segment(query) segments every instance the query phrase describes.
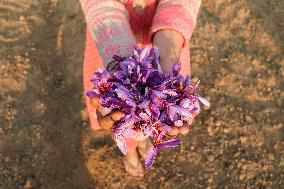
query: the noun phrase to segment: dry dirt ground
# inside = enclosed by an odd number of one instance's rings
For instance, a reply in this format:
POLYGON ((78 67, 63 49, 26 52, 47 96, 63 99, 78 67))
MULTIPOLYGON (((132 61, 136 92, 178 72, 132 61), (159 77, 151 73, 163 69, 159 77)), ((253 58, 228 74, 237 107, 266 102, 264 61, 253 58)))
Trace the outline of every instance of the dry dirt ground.
POLYGON ((0 0, 0 6, 0 76, 0 189, 16 189, 20 188, 52 189, 131 188, 171 189, 180 188, 208 188, 225 188, 229 189, 250 188, 264 189, 269 188, 284 189, 284 70, 283 66, 284 32, 284 0, 203 0, 198 22, 191 44, 192 76, 201 80, 201 93, 211 101, 212 107, 201 114, 192 128, 190 134, 182 137, 184 144, 181 148, 160 154, 152 169, 147 172, 143 180, 135 180, 125 172, 121 163, 122 156, 108 136, 104 134, 95 134, 90 130, 83 99, 82 86, 82 63, 85 34, 85 22, 79 3, 74 0, 0 0))

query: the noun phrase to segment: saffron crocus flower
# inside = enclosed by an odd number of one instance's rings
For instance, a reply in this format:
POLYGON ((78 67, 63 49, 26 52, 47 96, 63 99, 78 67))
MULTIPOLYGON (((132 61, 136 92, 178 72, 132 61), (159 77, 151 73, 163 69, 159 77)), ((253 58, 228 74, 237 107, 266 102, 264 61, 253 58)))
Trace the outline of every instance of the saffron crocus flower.
POLYGON ((170 139, 172 140, 165 141, 159 144, 155 145, 152 147, 151 148, 145 162, 145 168, 149 169, 152 166, 155 159, 159 151, 173 148, 179 146, 182 142, 181 140, 177 139, 170 139))
POLYGON ((171 132, 172 127, 180 127, 192 118, 194 113, 200 111, 199 101, 206 106, 210 105, 206 99, 197 94, 198 83, 191 83, 188 75, 184 77, 180 75, 181 65, 178 61, 172 67, 172 71, 167 73, 162 72, 159 62, 159 53, 157 47, 149 48, 148 47, 140 48, 134 46, 133 53, 130 57, 121 57, 114 54, 113 59, 118 62, 112 69, 111 73, 106 70, 100 70, 95 73, 91 80, 94 86, 92 90, 88 91, 87 96, 91 97, 98 97, 100 102, 103 107, 107 108, 110 112, 119 109, 125 113, 125 117, 118 123, 111 128, 111 133, 119 148, 123 154, 127 153, 125 138, 134 138, 138 136, 152 137, 154 141, 154 145, 149 153, 145 163, 145 168, 150 168, 153 164, 155 158, 160 150, 174 148, 182 143, 179 139, 166 140, 166 133, 171 132), (113 68, 117 69, 113 73, 113 68))

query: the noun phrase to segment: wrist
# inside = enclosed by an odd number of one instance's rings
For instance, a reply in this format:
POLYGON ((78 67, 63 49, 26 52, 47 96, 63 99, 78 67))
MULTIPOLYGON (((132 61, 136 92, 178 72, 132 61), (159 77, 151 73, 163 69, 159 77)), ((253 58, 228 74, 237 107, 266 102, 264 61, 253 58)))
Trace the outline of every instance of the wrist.
POLYGON ((172 65, 178 61, 179 61, 181 51, 183 46, 184 40, 183 36, 177 31, 170 29, 163 29, 165 30, 160 30, 155 33, 154 36, 153 41, 153 45, 157 47, 159 49, 160 57, 160 63, 162 70, 167 72, 171 71, 172 65))

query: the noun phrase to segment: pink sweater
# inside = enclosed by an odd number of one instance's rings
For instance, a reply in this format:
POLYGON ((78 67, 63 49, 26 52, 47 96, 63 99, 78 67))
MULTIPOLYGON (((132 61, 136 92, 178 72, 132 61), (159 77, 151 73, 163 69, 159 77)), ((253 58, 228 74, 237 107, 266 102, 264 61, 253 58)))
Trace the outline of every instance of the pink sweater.
MULTIPOLYGON (((185 42, 181 53, 180 60, 182 64, 182 74, 189 74, 190 61, 189 58, 189 43, 195 24, 197 15, 200 5, 200 0, 80 0, 87 23, 87 27, 86 45, 83 70, 84 88, 85 92, 92 88, 90 78, 99 67, 102 67, 111 61, 114 54, 118 54, 125 57, 131 53, 132 45, 138 43, 146 45, 147 44, 151 44, 153 34, 159 30, 166 29, 173 29, 181 33, 185 40, 185 42)), ((100 129, 97 123, 95 109, 90 105, 88 97, 87 99, 87 107, 91 123, 91 127, 95 130, 100 129)))
POLYGON ((173 29, 178 31, 185 37, 185 46, 188 46, 189 40, 192 34, 201 0, 80 0, 86 19, 88 27, 90 30, 105 64, 111 61, 113 54, 128 55, 131 48, 131 44, 136 44, 136 40, 135 37, 144 44, 151 41, 152 35, 157 31, 163 29, 173 29), (139 14, 139 7, 144 7, 144 15, 139 14))

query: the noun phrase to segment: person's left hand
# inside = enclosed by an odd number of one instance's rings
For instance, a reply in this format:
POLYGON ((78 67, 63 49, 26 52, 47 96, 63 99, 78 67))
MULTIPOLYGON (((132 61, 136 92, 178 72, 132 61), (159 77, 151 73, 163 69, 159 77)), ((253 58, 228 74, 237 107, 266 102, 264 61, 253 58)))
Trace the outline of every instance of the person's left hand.
MULTIPOLYGON (((180 54, 184 43, 184 39, 182 35, 178 32, 174 30, 169 29, 165 29, 163 30, 159 30, 159 31, 155 33, 153 40, 153 45, 157 47, 159 49, 160 57, 160 63, 162 71, 169 72, 172 70, 172 65, 177 62, 179 61, 180 54)), ((172 132, 168 133, 166 133, 170 136, 175 136, 179 134, 187 134, 189 131, 189 126, 193 124, 193 121, 195 117, 200 113, 198 112, 194 113, 194 114, 192 119, 188 121, 189 122, 180 127, 174 127, 172 128, 172 132)))

